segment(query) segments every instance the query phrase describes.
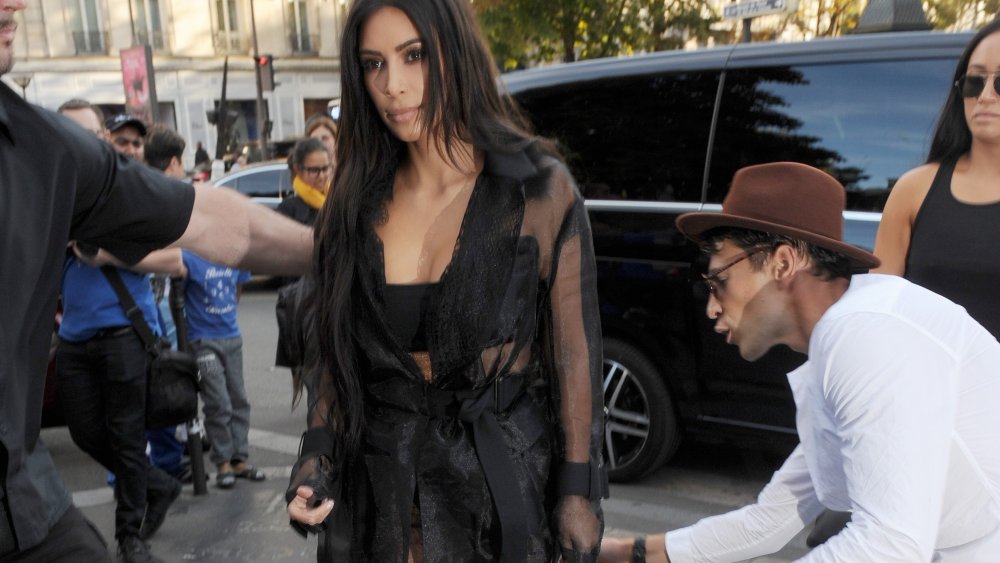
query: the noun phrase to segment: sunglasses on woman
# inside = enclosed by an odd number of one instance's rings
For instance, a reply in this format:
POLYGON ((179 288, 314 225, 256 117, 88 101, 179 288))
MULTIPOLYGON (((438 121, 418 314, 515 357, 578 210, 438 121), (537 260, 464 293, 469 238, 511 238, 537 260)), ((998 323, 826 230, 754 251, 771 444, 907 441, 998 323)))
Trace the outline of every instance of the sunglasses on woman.
POLYGON ((990 77, 992 77, 992 85, 995 93, 1000 94, 1000 73, 994 72, 995 73, 977 74, 966 74, 959 78, 954 84, 960 91, 962 96, 966 98, 978 98, 983 92, 990 77))

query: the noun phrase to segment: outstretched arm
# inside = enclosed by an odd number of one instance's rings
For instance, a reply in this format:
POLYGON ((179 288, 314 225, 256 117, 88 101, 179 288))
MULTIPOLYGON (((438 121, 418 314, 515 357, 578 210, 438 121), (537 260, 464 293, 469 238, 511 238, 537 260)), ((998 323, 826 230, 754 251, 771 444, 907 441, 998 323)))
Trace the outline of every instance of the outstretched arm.
MULTIPOLYGON (((760 493, 756 503, 722 515, 706 518, 689 527, 660 534, 652 534, 646 538, 646 561, 653 562, 681 563, 693 561, 709 561, 720 563, 743 561, 778 551, 823 509, 816 497, 802 450, 799 445, 760 493)), ((605 563, 629 563, 632 559, 633 540, 607 539, 602 546, 600 562, 605 563)))
POLYGON ((183 234, 172 246, 190 249, 210 261, 237 267, 258 273, 300 275, 307 272, 311 264, 313 245, 313 230, 254 202, 241 194, 229 189, 200 185, 195 187, 195 196, 191 219, 183 234))

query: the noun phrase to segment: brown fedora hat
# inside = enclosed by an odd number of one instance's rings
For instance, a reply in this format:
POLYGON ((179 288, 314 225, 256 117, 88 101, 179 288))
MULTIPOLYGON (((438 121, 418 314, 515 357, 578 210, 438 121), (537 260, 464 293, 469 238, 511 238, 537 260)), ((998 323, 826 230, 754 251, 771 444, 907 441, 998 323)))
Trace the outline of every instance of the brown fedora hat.
POLYGON ((872 254, 860 248, 843 242, 843 213, 846 199, 844 187, 835 179, 823 171, 804 164, 791 162, 779 162, 745 167, 737 171, 728 194, 724 200, 721 213, 687 213, 677 217, 676 226, 683 234, 698 242, 704 232, 717 227, 734 227, 788 236, 843 255, 857 268, 866 269, 878 266, 881 261, 872 254))

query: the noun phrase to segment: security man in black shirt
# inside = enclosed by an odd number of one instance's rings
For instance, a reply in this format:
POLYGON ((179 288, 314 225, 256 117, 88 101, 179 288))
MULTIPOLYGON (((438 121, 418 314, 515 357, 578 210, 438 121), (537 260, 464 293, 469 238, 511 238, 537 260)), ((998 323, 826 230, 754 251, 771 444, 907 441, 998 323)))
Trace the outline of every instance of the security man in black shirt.
MULTIPOLYGON (((194 188, 117 155, 110 146, 63 117, 26 103, 5 84, 0 83, 0 380, 0 561, 106 561, 109 555, 100 536, 75 507, 57 475, 51 456, 38 436, 48 348, 63 259, 68 241, 79 241, 101 249, 94 258, 97 263, 133 264, 152 250, 172 244, 189 248, 211 260, 259 272, 302 274, 308 269, 312 251, 311 230, 253 203, 233 191, 208 187, 194 188)), ((0 76, 12 68, 16 12, 25 8, 24 0, 0 0, 0 76)))

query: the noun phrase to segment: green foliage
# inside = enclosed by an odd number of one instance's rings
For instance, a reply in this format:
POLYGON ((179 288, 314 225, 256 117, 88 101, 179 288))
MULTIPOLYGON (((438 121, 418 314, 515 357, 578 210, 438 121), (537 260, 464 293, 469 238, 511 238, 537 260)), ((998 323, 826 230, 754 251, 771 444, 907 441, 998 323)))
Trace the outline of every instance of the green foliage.
MULTIPOLYGON (((707 44, 710 38, 717 43, 728 43, 736 39, 734 31, 712 29, 721 17, 705 0, 470 0, 483 29, 490 47, 501 69, 508 70, 552 62, 625 55, 681 48, 692 40, 699 45, 707 44)), ((760 29, 754 24, 754 40, 775 39, 788 29, 807 37, 826 37, 843 35, 856 27, 866 0, 801 0, 798 12, 782 18, 778 24, 760 29)), ((924 0, 928 19, 934 28, 952 30, 979 27, 995 18, 1000 9, 1000 0, 924 0)))
POLYGON ((993 20, 1000 11, 1000 0, 927 0, 925 4, 928 20, 935 29, 952 30, 978 28, 993 20))
POLYGON ((595 58, 679 48, 691 37, 702 43, 714 33, 709 27, 720 18, 701 0, 473 0, 473 5, 492 51, 502 69, 507 70, 541 63, 595 58))

